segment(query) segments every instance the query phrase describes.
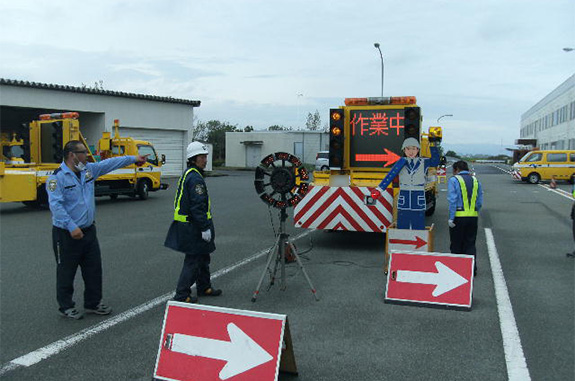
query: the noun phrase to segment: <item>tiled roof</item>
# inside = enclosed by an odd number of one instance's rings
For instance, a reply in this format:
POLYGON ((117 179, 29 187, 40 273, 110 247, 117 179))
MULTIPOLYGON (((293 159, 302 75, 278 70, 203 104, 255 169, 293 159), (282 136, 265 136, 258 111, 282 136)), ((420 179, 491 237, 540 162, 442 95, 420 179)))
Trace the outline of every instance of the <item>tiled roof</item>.
POLYGON ((17 86, 62 91, 99 95, 111 96, 147 100, 161 102, 176 103, 190 105, 193 107, 200 107, 201 102, 197 100, 193 100, 179 99, 171 97, 165 97, 150 95, 131 93, 107 90, 96 89, 54 84, 48 84, 36 82, 33 82, 0 78, 0 85, 17 86))

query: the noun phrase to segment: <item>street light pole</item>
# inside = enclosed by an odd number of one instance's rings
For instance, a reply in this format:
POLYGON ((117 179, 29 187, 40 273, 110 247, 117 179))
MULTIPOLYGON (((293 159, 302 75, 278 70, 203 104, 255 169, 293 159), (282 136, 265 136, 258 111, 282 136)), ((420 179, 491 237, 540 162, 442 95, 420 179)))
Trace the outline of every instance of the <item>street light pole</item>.
POLYGON ((453 115, 451 114, 447 114, 440 116, 437 120, 438 125, 440 120, 440 119, 444 117, 453 117, 453 115))
POLYGON ((374 43, 374 47, 378 49, 380 55, 381 61, 381 66, 382 70, 381 79, 382 84, 381 85, 381 95, 383 98, 384 79, 384 62, 382 53, 380 48, 380 44, 378 43, 374 43))

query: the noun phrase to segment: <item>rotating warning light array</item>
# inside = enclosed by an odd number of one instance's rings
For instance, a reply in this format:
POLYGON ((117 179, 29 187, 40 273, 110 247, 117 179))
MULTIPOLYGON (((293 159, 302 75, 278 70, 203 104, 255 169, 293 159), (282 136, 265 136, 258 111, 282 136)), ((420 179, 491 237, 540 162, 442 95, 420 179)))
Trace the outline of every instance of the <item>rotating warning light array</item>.
POLYGON ((256 169, 254 185, 257 193, 262 200, 269 205, 279 209, 283 209, 297 205, 308 191, 309 173, 300 160, 296 156, 283 152, 276 152, 265 157, 261 162, 256 169))

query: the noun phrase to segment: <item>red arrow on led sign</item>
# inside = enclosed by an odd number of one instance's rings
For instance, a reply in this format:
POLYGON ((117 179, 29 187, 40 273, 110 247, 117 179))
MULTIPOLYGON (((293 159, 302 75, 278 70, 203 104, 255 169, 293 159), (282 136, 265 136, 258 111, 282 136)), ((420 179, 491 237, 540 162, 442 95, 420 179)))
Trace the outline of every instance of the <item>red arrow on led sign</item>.
POLYGON ((398 282, 420 284, 437 285, 432 293, 432 296, 437 297, 445 293, 468 283, 469 281, 439 261, 435 261, 435 266, 438 272, 426 272, 402 270, 397 270, 395 280, 398 282))
POLYGON ((390 239, 389 238, 389 243, 394 244, 415 245, 416 250, 417 249, 427 244, 427 242, 421 238, 417 236, 416 235, 415 240, 390 239))
POLYGON ((386 167, 394 163, 399 160, 400 156, 389 150, 386 148, 383 150, 387 153, 383 154, 356 154, 356 161, 368 161, 385 162, 384 167, 386 167))
POLYGON ((180 333, 168 334, 166 341, 164 345, 166 349, 192 356, 196 356, 226 361, 226 365, 220 370, 219 377, 222 381, 257 367, 270 361, 274 358, 257 343, 237 326, 230 322, 227 327, 230 341, 225 341, 181 334, 180 333))

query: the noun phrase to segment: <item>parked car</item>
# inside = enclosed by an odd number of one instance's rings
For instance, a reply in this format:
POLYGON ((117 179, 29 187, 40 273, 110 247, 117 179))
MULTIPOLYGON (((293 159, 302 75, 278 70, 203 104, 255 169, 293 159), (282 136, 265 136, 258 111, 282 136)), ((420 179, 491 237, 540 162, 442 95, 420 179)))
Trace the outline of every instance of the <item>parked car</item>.
POLYGON ((329 151, 319 151, 316 156, 315 170, 322 171, 331 169, 329 167, 329 151))

